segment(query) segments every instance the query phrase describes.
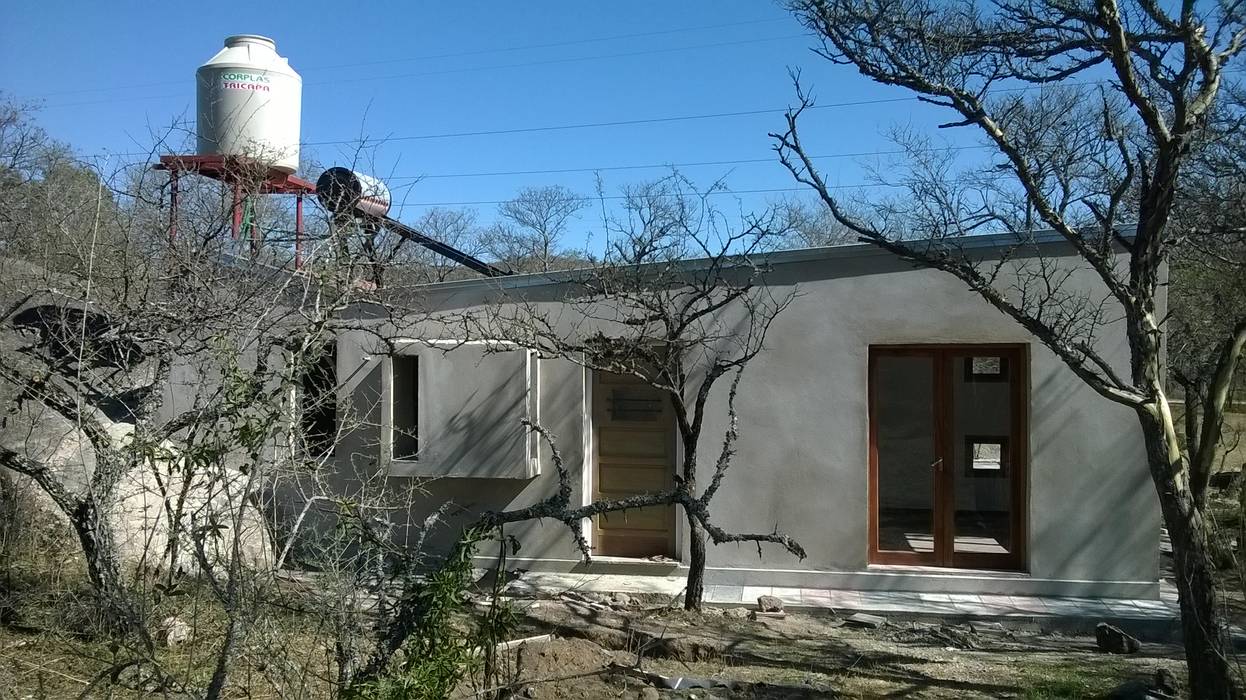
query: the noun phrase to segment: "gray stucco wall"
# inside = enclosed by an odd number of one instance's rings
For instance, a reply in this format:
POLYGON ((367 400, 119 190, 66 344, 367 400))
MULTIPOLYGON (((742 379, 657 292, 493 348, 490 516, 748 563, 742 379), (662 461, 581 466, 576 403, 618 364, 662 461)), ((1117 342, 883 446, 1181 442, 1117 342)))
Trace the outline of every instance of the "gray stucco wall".
MULTIPOLYGON (((779 549, 729 545, 710 548, 707 581, 727 584, 1120 596, 1157 595, 1159 515, 1133 412, 1100 398, 1023 329, 944 273, 918 268, 883 254, 860 249, 823 258, 777 264, 766 282, 777 293, 800 293, 772 327, 765 351, 749 365, 741 383, 738 407, 741 432, 735 462, 713 504, 718 525, 732 531, 765 531, 777 526, 798 539, 810 554, 803 562, 779 549), (1024 572, 948 571, 871 566, 867 564, 868 467, 867 357, 871 344, 1020 343, 1028 346, 1029 420, 1027 560, 1024 572)), ((564 459, 576 477, 575 492, 584 493, 583 474, 589 473, 584 369, 567 360, 539 360, 539 421, 556 437, 564 459)), ((483 509, 522 507, 547 496, 557 484, 546 447, 541 446, 540 473, 530 478, 443 478, 424 483, 427 497, 412 510, 413 520, 449 499, 463 506, 462 521, 483 509)), ((518 566, 569 571, 581 566, 567 531, 558 523, 527 522, 507 529, 524 543, 518 566)), ((339 345, 339 374, 361 402, 375 401, 381 382, 366 349, 344 336, 339 345)), ((419 289, 420 300, 428 310, 471 309, 490 293, 487 284, 452 283, 419 289)), ((713 410, 705 428, 702 464, 713 464, 726 421, 726 381, 711 399, 713 410)), ((1122 328, 1109 326, 1099 333, 1099 351, 1126 371, 1128 355, 1122 328)), ((343 458, 358 463, 378 454, 377 432, 354 437, 343 458)), ((555 307, 560 294, 557 285, 524 287, 522 294, 555 307)), ((1092 272, 1079 269, 1067 282, 1095 296, 1102 293, 1092 272)), ((498 377, 473 372, 461 380, 475 391, 498 377)), ((464 424, 464 430, 488 432, 486 425, 464 424)), ((678 546, 687 556, 681 521, 678 546)), ((1047 246, 1044 255, 1055 256, 1059 248, 1047 246)))

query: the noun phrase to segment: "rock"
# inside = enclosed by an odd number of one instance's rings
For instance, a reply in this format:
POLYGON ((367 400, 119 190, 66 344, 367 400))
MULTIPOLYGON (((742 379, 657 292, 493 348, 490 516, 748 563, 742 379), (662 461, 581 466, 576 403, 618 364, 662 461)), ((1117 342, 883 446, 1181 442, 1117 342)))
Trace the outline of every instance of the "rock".
POLYGON ((749 614, 749 620, 768 619, 783 619, 787 616, 785 612, 773 612, 751 611, 749 614))
POLYGON ((1035 622, 1022 622, 1018 623, 1014 623, 1010 625, 1010 632, 1015 635, 1030 636, 1039 636, 1045 633, 1043 626, 1035 622))
POLYGON ((524 698, 536 698, 536 690, 534 686, 530 685, 525 685, 521 693, 524 698))
MULTIPOLYGON (((181 569, 189 573, 198 572, 200 563, 188 545, 182 545, 174 562, 162 559, 171 535, 169 512, 174 509, 184 514, 178 526, 184 533, 205 522, 220 523, 223 527, 204 529, 204 547, 210 562, 229 563, 235 536, 245 565, 262 568, 271 566, 276 556, 262 511, 250 506, 239 516, 237 503, 247 501, 248 475, 230 466, 195 471, 188 476, 179 465, 183 458, 176 443, 165 441, 150 447, 148 456, 120 477, 106 515, 112 527, 119 556, 127 568, 181 569)), ((19 433, 23 452, 48 465, 73 494, 86 488, 95 466, 95 454, 85 437, 61 419, 27 411, 13 417, 8 430, 0 431, 0 443, 11 445, 19 433)), ((117 448, 131 443, 134 425, 119 422, 104 424, 109 437, 117 448)), ((33 489, 36 505, 44 516, 69 524, 67 518, 41 489, 33 489)), ((71 530, 64 528, 64 536, 72 538, 71 530)))
POLYGON ((1152 682, 1154 689, 1158 690, 1169 696, 1174 698, 1179 696, 1179 689, 1176 679, 1172 673, 1166 669, 1161 668, 1156 670, 1152 682))
POLYGON ((945 641, 954 649, 969 650, 973 650, 978 647, 974 639, 972 630, 968 631, 949 625, 942 625, 933 632, 937 637, 945 641))
POLYGON ((1209 485, 1213 488, 1223 490, 1234 489, 1239 486, 1242 473, 1240 471, 1228 470, 1213 473, 1209 479, 1209 485))
POLYGON ((631 607, 636 603, 631 596, 625 593, 616 592, 611 595, 611 602, 615 605, 621 607, 631 607))
POLYGON ((749 617, 749 612, 746 608, 740 607, 732 607, 724 609, 724 616, 736 619, 745 619, 749 617))
POLYGON ((973 633, 978 634, 986 632, 1003 633, 1008 632, 1001 622, 987 621, 974 621, 969 622, 969 630, 973 633))
POLYGON ((1139 641, 1119 628, 1104 622, 1096 624, 1095 635, 1097 646, 1105 652, 1116 654, 1132 654, 1138 652, 1140 647, 1139 641))
POLYGON ((164 643, 167 647, 175 647, 190 641, 192 634, 192 630, 189 625, 175 616, 171 616, 164 619, 160 624, 158 630, 158 639, 164 643))
POLYGON ((654 630, 632 629, 630 641, 637 643, 645 656, 668 658, 684 661, 708 661, 721 658, 726 652, 730 642, 714 637, 671 633, 668 629, 654 630))
POLYGON ((1169 700, 1181 697, 1175 679, 1170 672, 1165 669, 1158 669, 1151 679, 1137 679, 1128 681, 1118 686, 1104 696, 1108 700, 1169 700))
POLYGON ((777 597, 769 595, 762 595, 757 598, 758 610, 761 612, 782 612, 784 608, 783 601, 777 597))
POLYGON ((877 628, 886 624, 886 618, 880 616, 863 613, 855 613, 845 619, 846 624, 856 627, 877 628))
POLYGON ((652 687, 646 686, 639 691, 637 695, 637 700, 659 700, 661 696, 658 690, 652 687))

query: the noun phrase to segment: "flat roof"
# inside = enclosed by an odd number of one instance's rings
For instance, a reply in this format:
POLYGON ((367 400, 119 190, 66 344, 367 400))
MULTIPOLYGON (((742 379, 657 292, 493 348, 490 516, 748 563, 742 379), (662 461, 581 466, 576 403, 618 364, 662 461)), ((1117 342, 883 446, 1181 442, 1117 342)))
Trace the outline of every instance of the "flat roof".
MULTIPOLYGON (((447 291, 481 289, 515 289, 553 284, 581 279, 595 269, 590 267, 550 271, 425 283, 387 288, 391 290, 414 289, 436 291, 447 291)), ((878 256, 899 257, 873 243, 856 243, 842 245, 780 250, 755 254, 735 256, 738 260, 770 265, 780 265, 828 260, 838 260, 878 256)), ((961 249, 985 252, 1003 249, 1021 244, 1045 245, 1065 242, 1065 238, 1053 229, 1033 232, 1028 239, 1022 240, 1014 233, 972 235, 954 239, 961 249)), ((667 263, 642 263, 622 267, 675 267, 688 271, 703 269, 716 258, 703 257, 677 260, 667 263)), ((932 243, 937 239, 912 239, 908 244, 918 246, 924 243, 932 243)))

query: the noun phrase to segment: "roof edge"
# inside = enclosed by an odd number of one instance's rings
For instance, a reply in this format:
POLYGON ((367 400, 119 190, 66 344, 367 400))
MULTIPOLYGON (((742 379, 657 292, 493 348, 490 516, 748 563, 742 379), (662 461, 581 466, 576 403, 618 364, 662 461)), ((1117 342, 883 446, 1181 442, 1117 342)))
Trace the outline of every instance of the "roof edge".
MULTIPOLYGON (((392 290, 414 290, 438 292, 476 289, 509 290, 563 283, 581 279, 596 268, 586 267, 544 272, 527 273, 505 276, 435 282, 388 288, 392 290)), ((780 250, 737 257, 772 266, 818 261, 895 255, 874 244, 866 242, 843 245, 780 250)), ((1035 231, 1028 240, 1020 241, 1016 233, 1007 233, 972 235, 957 240, 962 249, 979 251, 1000 250, 1020 244, 1043 245, 1065 243, 1065 236, 1053 230, 1035 231)), ((669 263, 685 271, 694 271, 709 265, 715 258, 704 257, 680 260, 669 263)), ((906 243, 921 245, 937 239, 914 239, 906 243)), ((667 263, 640 263, 624 267, 640 267, 667 263)))

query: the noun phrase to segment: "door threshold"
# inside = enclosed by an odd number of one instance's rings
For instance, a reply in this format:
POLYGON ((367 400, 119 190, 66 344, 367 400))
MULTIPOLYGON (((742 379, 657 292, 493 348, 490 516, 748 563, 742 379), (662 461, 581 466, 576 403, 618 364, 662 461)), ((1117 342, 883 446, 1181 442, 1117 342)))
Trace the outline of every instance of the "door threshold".
POLYGON ((914 573, 942 575, 960 577, 986 576, 1025 579, 1032 578, 1028 572, 1008 569, 962 568, 925 565, 878 564, 870 564, 866 567, 868 572, 889 573, 914 573))
POLYGON ((631 557, 607 555, 596 555, 591 558, 593 563, 625 564, 636 565, 647 565, 657 567, 676 568, 681 564, 678 560, 666 558, 668 559, 655 560, 648 557, 631 557))
POLYGON ((613 573, 644 575, 655 575, 659 576, 668 575, 678 570, 681 564, 678 560, 668 559, 655 561, 644 557, 602 556, 593 556, 590 563, 586 564, 582 562, 573 567, 573 572, 606 574, 613 573))

